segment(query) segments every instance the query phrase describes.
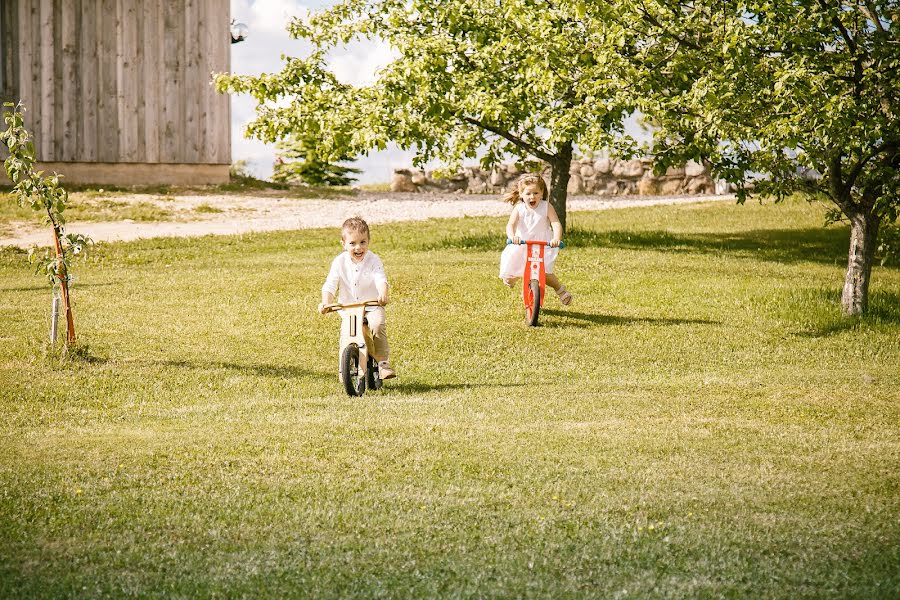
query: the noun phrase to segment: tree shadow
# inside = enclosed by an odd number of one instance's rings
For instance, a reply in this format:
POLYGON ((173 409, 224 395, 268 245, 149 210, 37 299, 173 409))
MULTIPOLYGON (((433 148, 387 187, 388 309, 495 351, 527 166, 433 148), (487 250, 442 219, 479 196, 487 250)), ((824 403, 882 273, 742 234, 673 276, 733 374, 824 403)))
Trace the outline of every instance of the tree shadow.
POLYGON ((702 319, 685 319, 642 317, 626 317, 602 314, 587 313, 568 310, 542 309, 541 315, 560 317, 579 322, 574 324, 556 321, 542 322, 542 325, 549 328, 575 327, 587 327, 591 324, 596 325, 632 325, 636 324, 669 325, 697 324, 704 325, 720 325, 722 322, 702 319))
MULTIPOLYGON (((15 287, 0 287, 0 291, 9 292, 21 292, 44 291, 53 291, 49 284, 44 285, 39 285, 15 287)), ((89 288, 115 285, 115 282, 82 283, 76 282, 70 284, 70 289, 74 291, 83 288, 89 288)))
MULTIPOLYGON (((616 248, 663 251, 677 253, 699 253, 754 258, 781 263, 806 262, 833 264, 836 259, 845 260, 849 246, 849 232, 847 226, 794 229, 760 229, 728 233, 674 233, 660 230, 650 231, 630 231, 626 230, 596 231, 574 228, 566 232, 565 240, 571 248, 616 248)), ((446 238, 422 245, 423 250, 444 250, 449 249, 464 250, 501 251, 505 244, 497 235, 466 235, 446 238)))
POLYGON ((820 300, 830 303, 835 307, 835 317, 823 323, 815 324, 808 328, 798 332, 797 336, 812 338, 824 338, 854 330, 864 330, 874 327, 900 325, 900 293, 888 291, 878 291, 870 292, 868 309, 865 315, 852 317, 844 317, 837 314, 840 304, 841 291, 837 290, 821 291, 822 296, 820 300))

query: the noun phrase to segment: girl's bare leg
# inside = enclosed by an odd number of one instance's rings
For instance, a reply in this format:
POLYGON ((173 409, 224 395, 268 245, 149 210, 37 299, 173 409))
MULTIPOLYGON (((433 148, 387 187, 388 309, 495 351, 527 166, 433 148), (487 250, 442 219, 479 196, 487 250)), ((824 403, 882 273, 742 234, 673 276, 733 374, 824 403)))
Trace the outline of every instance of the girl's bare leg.
POLYGON ((562 285, 558 278, 552 273, 545 273, 545 279, 546 283, 552 287, 557 292, 562 285))
POLYGON ((568 292, 555 275, 551 273, 548 273, 544 275, 546 283, 552 287, 560 298, 561 304, 568 306, 572 301, 572 294, 568 292))

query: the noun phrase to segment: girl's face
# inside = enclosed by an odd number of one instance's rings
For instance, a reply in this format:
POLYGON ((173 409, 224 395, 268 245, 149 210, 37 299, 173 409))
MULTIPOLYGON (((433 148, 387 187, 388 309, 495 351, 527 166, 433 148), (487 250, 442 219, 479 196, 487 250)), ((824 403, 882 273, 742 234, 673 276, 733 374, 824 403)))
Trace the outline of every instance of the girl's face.
POLYGON ((527 184, 520 192, 520 196, 527 206, 532 209, 536 208, 539 203, 542 199, 543 195, 541 187, 537 184, 527 184))
POLYGON ((342 246, 350 255, 352 261, 358 263, 363 260, 368 249, 369 241, 369 237, 368 233, 351 230, 344 230, 342 233, 342 246))

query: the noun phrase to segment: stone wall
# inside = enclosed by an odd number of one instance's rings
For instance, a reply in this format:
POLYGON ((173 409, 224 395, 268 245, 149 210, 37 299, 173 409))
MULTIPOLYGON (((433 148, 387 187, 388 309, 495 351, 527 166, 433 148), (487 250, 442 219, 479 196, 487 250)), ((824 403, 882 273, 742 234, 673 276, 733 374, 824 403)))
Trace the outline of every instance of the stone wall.
MULTIPOLYGON (((653 176, 651 159, 620 160, 603 158, 595 160, 578 160, 572 162, 568 190, 570 195, 586 194, 603 196, 622 195, 671 195, 715 193, 716 186, 705 166, 690 160, 684 167, 669 168, 663 176, 653 176)), ((408 169, 395 169, 391 183, 391 190, 395 192, 451 192, 477 194, 495 194, 507 191, 523 171, 514 164, 506 164, 489 171, 476 167, 464 167, 461 171, 446 178, 439 178, 431 171, 408 169)), ((543 173, 549 183, 549 166, 543 173)))

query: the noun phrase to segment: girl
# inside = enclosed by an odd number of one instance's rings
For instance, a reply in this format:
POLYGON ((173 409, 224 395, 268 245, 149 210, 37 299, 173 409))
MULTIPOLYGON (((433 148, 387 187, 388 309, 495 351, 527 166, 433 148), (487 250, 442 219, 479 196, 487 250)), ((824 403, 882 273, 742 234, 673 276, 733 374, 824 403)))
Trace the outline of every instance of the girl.
POLYGON ((574 299, 553 273, 553 268, 558 252, 558 248, 562 235, 562 227, 556 212, 548 201, 548 188, 543 178, 535 174, 527 174, 520 177, 512 190, 503 196, 503 200, 514 206, 506 227, 507 237, 514 242, 505 248, 501 256, 499 276, 507 286, 512 287, 515 280, 521 277, 525 266, 526 246, 518 243, 525 240, 541 240, 550 242, 550 248, 546 248, 544 260, 546 277, 546 283, 555 290, 563 305, 569 305, 574 299))

